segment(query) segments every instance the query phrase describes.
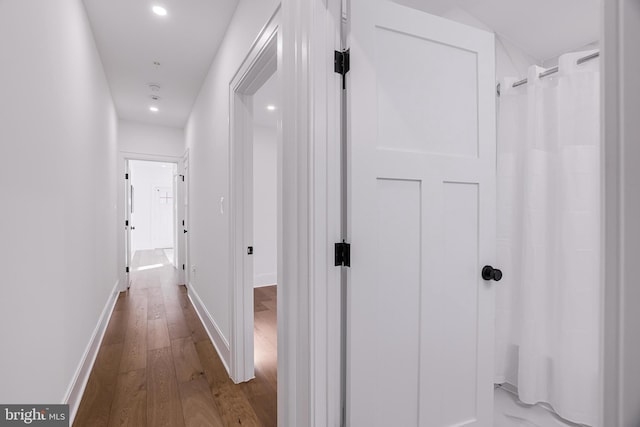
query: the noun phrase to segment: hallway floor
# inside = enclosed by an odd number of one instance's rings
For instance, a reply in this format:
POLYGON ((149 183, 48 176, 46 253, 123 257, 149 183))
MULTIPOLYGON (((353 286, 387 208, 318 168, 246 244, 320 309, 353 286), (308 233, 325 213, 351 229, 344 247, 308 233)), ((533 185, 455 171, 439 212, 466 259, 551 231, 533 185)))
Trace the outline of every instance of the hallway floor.
POLYGON ((256 294, 256 306, 273 307, 273 317, 256 315, 256 354, 269 355, 256 361, 256 379, 236 386, 230 379, 187 296, 186 287, 177 285, 177 273, 162 250, 136 251, 132 268, 132 285, 128 292, 120 294, 87 385, 74 423, 75 427, 128 426, 138 427, 243 426, 276 427, 276 352, 264 351, 261 342, 271 346, 276 339, 265 337, 270 330, 275 334, 275 296, 259 302, 256 294))

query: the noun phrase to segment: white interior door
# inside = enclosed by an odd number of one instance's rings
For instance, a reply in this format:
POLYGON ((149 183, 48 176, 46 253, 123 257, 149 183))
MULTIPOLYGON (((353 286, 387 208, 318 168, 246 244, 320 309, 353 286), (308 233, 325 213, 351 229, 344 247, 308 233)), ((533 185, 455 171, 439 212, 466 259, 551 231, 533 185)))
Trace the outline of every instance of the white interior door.
POLYGON ((190 283, 190 275, 191 267, 190 263, 189 240, 189 236, 188 232, 189 226, 189 159, 188 154, 183 157, 183 172, 182 183, 183 193, 182 197, 183 207, 182 211, 183 215, 181 232, 182 236, 182 243, 184 256, 183 258, 184 284, 188 286, 190 283))
POLYGON ((131 287, 130 273, 133 254, 132 253, 132 236, 131 230, 132 224, 131 211, 132 201, 131 172, 128 160, 125 160, 125 234, 125 258, 126 278, 127 288, 131 287))
POLYGON ((495 262, 495 102, 494 39, 492 34, 381 0, 351 0, 350 27, 351 70, 347 81, 350 136, 349 238, 352 246, 348 284, 347 355, 347 417, 349 427, 421 426, 426 427, 457 426, 492 427, 493 393, 493 283, 481 279, 482 266, 495 262))
POLYGON ((181 245, 179 244, 180 238, 182 219, 181 221, 180 197, 182 196, 180 191, 178 182, 179 180, 179 175, 177 174, 177 170, 174 170, 172 185, 174 197, 173 202, 173 212, 174 220, 172 225, 173 237, 173 258, 171 261, 176 268, 181 269, 179 266, 179 261, 181 254, 181 245))

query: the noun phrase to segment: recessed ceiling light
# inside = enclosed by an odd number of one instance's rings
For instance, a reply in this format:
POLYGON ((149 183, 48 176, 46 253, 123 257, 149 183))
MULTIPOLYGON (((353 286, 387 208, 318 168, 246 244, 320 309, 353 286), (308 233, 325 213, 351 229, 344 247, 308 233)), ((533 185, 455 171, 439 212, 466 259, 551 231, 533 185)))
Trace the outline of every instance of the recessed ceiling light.
POLYGON ((151 112, 155 112, 154 113, 159 111, 158 107, 152 106, 148 108, 151 112))
POLYGON ((154 13, 160 16, 165 16, 167 15, 167 11, 164 7, 158 6, 153 6, 153 8, 152 9, 154 13))
POLYGON ((266 109, 270 111, 274 111, 276 110, 276 106, 274 105, 268 105, 267 104, 266 109))

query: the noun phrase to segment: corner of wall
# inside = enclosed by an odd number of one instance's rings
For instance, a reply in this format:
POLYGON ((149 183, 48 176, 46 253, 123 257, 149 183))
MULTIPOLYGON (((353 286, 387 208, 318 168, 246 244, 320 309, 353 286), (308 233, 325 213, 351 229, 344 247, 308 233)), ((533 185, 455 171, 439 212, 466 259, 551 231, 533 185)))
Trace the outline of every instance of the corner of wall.
POLYGON ((80 361, 63 400, 64 403, 69 405, 70 425, 72 425, 80 405, 81 400, 87 384, 105 334, 107 327, 116 304, 119 292, 119 281, 116 281, 108 300, 104 307, 92 334, 88 344, 80 361))
POLYGON ((229 343, 223 335, 216 322, 207 309, 196 291, 192 286, 188 286, 188 297, 197 314, 214 346, 228 374, 230 375, 230 347, 229 343))

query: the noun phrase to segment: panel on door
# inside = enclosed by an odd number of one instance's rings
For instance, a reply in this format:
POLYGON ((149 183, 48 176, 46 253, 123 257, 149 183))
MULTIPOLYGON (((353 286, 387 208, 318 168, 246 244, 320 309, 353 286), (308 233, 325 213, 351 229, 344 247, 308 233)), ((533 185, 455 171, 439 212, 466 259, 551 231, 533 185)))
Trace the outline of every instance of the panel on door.
POLYGON ((348 285, 347 366, 347 417, 350 427, 401 426, 445 427, 454 426, 492 427, 493 390, 493 284, 481 279, 481 266, 495 262, 495 159, 494 38, 489 33, 381 0, 352 0, 349 13, 350 29, 351 70, 348 79, 349 179, 349 238, 352 246, 348 285))

